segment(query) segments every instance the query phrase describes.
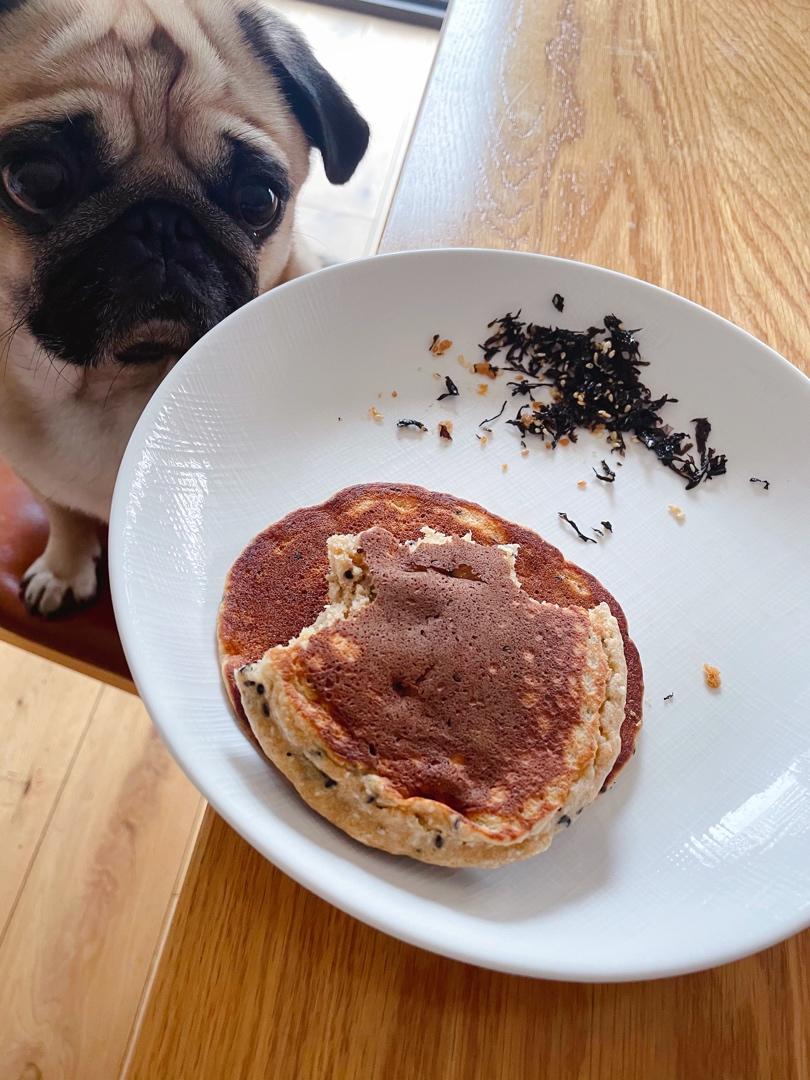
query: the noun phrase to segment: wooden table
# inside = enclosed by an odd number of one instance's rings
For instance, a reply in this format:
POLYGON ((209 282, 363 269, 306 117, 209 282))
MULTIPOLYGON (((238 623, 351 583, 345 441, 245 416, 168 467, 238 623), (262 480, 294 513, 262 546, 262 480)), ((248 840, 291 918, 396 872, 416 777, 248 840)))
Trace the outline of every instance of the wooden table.
MULTIPOLYGON (((618 268, 684 294, 736 321, 797 363, 807 362, 810 339, 807 275, 810 222, 808 11, 798 0, 455 0, 383 240, 383 249, 466 244, 545 251, 618 268)), ((540 1078, 807 1080, 810 1075, 810 933, 755 957, 711 972, 657 983, 593 986, 538 982, 479 971, 399 944, 337 912, 282 876, 209 810, 159 964, 131 1059, 130 1080, 186 1080, 190 1078, 294 1080, 540 1078)))

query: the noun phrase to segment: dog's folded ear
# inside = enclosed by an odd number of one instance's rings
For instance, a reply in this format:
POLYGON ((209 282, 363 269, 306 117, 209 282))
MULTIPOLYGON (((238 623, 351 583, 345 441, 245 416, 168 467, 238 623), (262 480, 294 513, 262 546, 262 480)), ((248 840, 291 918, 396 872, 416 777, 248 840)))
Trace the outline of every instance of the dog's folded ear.
POLYGON ((309 140, 321 153, 327 177, 332 184, 344 184, 352 175, 368 147, 369 128, 345 93, 315 57, 304 37, 278 14, 265 9, 246 9, 239 13, 240 28, 248 43, 274 76, 309 140))

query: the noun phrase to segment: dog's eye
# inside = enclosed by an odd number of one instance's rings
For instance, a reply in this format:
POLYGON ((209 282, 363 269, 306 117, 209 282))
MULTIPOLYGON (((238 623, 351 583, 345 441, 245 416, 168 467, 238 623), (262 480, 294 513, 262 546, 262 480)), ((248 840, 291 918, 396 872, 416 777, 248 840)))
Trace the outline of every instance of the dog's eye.
POLYGON ((29 159, 5 165, 2 170, 2 180, 9 197, 18 207, 32 214, 44 215, 52 213, 60 208, 70 197, 70 177, 67 167, 56 157, 42 157, 29 159))
POLYGON ((277 218, 281 209, 281 203, 275 191, 262 179, 249 178, 237 183, 233 194, 235 214, 250 229, 256 231, 266 230, 277 218))

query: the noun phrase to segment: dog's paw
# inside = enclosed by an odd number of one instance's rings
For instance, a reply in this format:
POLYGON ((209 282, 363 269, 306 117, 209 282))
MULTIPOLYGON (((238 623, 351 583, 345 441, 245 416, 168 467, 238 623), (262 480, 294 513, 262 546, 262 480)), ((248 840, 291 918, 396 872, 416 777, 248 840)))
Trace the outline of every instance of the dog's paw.
POLYGON ((22 580, 22 595, 27 609, 33 614, 52 616, 90 602, 95 598, 97 590, 97 563, 98 553, 89 553, 78 562, 69 575, 61 576, 50 567, 46 553, 39 557, 27 570, 22 580))

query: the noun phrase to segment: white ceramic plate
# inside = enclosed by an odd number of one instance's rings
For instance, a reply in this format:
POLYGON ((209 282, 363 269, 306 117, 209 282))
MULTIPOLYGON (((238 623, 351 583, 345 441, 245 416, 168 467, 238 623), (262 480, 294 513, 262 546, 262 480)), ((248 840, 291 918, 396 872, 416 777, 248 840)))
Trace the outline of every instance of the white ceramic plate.
POLYGON ((111 578, 117 619, 134 679, 159 730, 193 782, 248 842, 306 887, 376 928, 439 953, 510 972, 577 980, 615 980, 669 975, 721 963, 772 944, 810 924, 810 381, 770 349, 722 319, 672 294, 613 272, 562 260, 516 253, 454 250, 404 254, 351 263, 283 286, 238 311, 198 343, 162 383, 135 430, 118 477, 110 533, 111 578), (404 480, 480 502, 493 511, 534 528, 603 581, 623 605, 646 671, 645 720, 638 751, 618 783, 539 857, 496 871, 444 870, 366 850, 312 813, 238 731, 220 683, 213 628, 226 570, 255 532, 297 507, 322 501, 347 484, 404 480), (707 414, 713 424, 711 444, 729 454, 729 474, 689 492, 640 445, 631 445, 615 485, 598 484, 590 471, 607 449, 596 437, 521 458, 515 429, 501 426, 483 450, 474 436, 477 422, 500 406, 502 380, 481 398, 455 357, 475 358, 487 321, 519 306, 531 319, 582 328, 614 312, 641 332, 650 387, 680 399, 666 410, 676 426, 707 414), (597 545, 581 543, 558 519, 561 509, 585 526, 610 518, 615 533, 597 545), (452 375, 461 397, 439 403, 433 371, 452 375), (421 437, 395 430, 400 417, 423 419, 433 430, 421 437), (442 360, 429 355, 426 344, 437 331, 455 343, 442 360), (721 668, 723 690, 712 694, 703 683, 704 661, 721 668), (434 425, 446 416, 454 419, 454 442, 441 444, 434 425), (561 316, 550 305, 555 291, 567 300, 561 316), (667 504, 682 506, 687 520, 678 525, 667 504), (752 475, 771 480, 770 491, 748 481, 752 475), (385 419, 368 418, 373 404, 385 419))

